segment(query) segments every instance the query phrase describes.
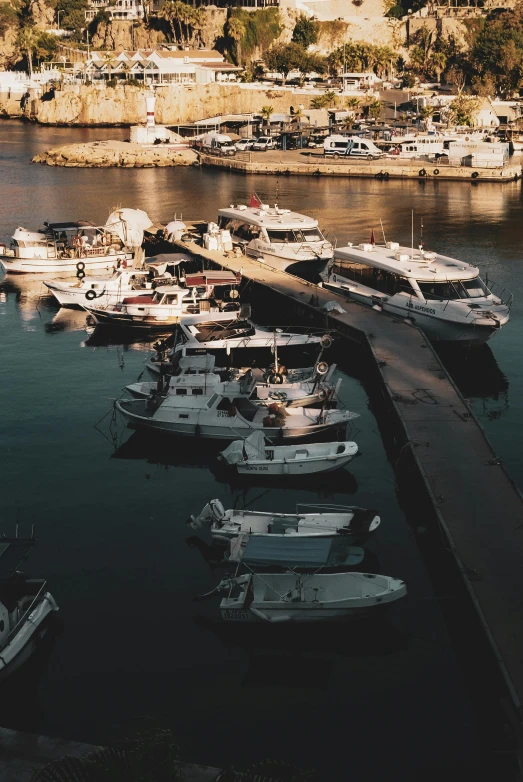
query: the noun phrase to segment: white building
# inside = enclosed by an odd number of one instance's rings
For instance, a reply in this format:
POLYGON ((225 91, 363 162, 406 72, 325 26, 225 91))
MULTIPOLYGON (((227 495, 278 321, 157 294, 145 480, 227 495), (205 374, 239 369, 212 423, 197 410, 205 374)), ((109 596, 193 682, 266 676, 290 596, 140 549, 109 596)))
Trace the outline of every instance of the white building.
POLYGON ((227 62, 219 52, 212 50, 179 50, 157 49, 145 51, 93 52, 86 65, 85 74, 90 80, 105 79, 134 79, 149 84, 162 85, 174 83, 187 84, 234 81, 241 69, 227 62))
POLYGON ((86 21, 90 21, 95 18, 99 11, 103 11, 107 13, 111 21, 114 20, 135 21, 144 18, 144 7, 141 0, 116 0, 116 3, 111 4, 109 0, 90 0, 89 4, 90 8, 85 11, 85 15, 86 21))

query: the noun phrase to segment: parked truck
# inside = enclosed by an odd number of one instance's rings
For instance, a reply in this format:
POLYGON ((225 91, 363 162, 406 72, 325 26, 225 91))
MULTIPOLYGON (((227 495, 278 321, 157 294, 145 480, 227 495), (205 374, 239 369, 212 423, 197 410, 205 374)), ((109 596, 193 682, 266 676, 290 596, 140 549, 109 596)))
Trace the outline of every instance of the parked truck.
POLYGON ((227 135, 214 132, 207 134, 203 137, 201 142, 202 150, 214 154, 223 156, 226 155, 235 155, 236 149, 231 138, 227 135))

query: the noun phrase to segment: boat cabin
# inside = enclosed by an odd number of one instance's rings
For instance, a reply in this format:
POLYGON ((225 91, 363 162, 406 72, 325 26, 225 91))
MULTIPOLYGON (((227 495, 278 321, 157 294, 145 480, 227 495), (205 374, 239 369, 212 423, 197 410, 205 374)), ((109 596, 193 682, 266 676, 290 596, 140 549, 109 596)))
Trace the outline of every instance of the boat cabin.
POLYGON ((17 227, 12 237, 10 246, 15 258, 32 259, 40 259, 87 258, 94 256, 115 254, 123 249, 123 244, 120 238, 104 226, 97 226, 87 221, 78 222, 44 223, 44 227, 36 231, 29 231, 23 227, 17 227))
POLYGON ((324 242, 326 241, 319 228, 317 220, 299 213, 286 209, 281 209, 276 205, 272 208, 265 204, 258 207, 249 207, 245 205, 232 206, 218 211, 218 225, 220 229, 229 231, 233 238, 247 244, 254 240, 260 240, 269 244, 296 244, 324 242))

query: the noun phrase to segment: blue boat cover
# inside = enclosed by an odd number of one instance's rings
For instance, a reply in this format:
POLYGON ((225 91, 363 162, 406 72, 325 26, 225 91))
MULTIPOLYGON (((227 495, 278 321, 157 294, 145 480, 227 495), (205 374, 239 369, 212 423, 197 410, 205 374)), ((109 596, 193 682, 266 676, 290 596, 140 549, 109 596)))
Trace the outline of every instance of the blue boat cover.
POLYGON ((347 545, 345 541, 338 536, 334 537, 285 536, 269 535, 250 535, 242 553, 242 561, 248 565, 283 565, 301 567, 334 567, 344 565, 356 565, 363 559, 364 553, 362 548, 347 545))

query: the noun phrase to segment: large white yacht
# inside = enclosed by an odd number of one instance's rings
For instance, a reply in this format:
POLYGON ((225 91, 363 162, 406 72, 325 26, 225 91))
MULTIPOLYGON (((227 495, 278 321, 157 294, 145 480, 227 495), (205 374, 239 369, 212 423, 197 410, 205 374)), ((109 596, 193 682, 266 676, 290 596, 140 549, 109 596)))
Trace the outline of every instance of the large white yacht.
POLYGON ((478 268, 459 260, 420 248, 416 249, 402 247, 396 242, 388 242, 384 245, 363 244, 335 249, 333 261, 321 276, 325 287, 335 290, 358 302, 403 318, 420 327, 432 342, 451 342, 481 345, 509 321, 512 295, 504 291, 497 297, 480 278, 478 268))
POLYGON ((315 219, 290 210, 264 204, 252 205, 252 198, 249 206, 240 204, 218 210, 218 227, 229 232, 233 241, 244 245, 246 254, 259 260, 274 268, 316 281, 318 275, 333 256, 333 248, 331 243, 325 239, 315 219))

